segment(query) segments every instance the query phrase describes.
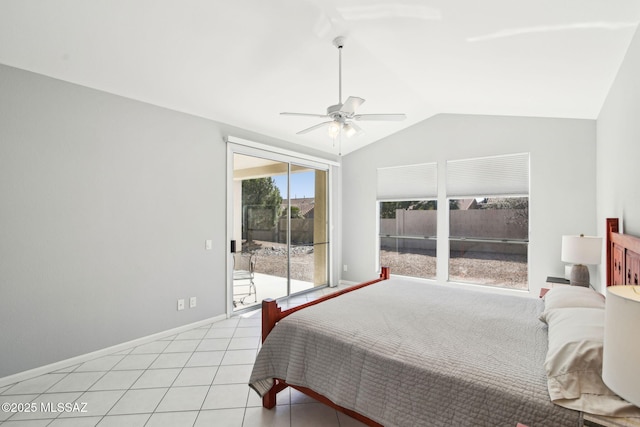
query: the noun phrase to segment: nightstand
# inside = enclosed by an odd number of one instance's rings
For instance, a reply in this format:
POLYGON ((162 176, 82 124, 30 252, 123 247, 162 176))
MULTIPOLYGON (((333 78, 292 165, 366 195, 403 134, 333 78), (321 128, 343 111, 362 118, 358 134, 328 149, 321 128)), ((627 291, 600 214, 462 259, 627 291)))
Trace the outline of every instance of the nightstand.
POLYGON ((554 277, 548 276, 546 280, 546 287, 551 288, 568 285, 570 285, 570 281, 566 279, 557 277, 554 277))
POLYGON ((592 427, 640 427, 640 418, 628 418, 610 417, 590 414, 584 413, 584 425, 592 427))
POLYGON ((562 278, 548 276, 546 280, 546 287, 540 289, 540 293, 538 297, 543 298, 546 293, 552 288, 562 286, 566 286, 570 285, 570 281, 566 279, 562 278))

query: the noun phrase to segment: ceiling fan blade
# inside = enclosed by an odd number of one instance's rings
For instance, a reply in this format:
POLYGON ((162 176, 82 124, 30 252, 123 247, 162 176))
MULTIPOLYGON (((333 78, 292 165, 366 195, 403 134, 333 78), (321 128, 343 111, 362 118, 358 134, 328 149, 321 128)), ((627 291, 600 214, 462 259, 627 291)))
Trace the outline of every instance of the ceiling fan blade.
POLYGON ((402 113, 398 114, 365 114, 356 115, 352 118, 356 120, 385 121, 401 121, 406 119, 406 115, 402 113))
POLYGON ((340 111, 344 113, 351 114, 355 113, 355 111, 361 104, 365 102, 366 101, 362 98, 350 96, 351 97, 348 97, 346 101, 345 101, 340 109, 340 111))
POLYGON ((296 116, 313 117, 324 118, 329 117, 325 114, 303 113, 289 112, 281 112, 280 115, 289 115, 296 116))
POLYGON ((333 120, 325 122, 324 122, 305 129, 301 131, 297 132, 298 135, 305 134, 312 131, 328 125, 334 122, 333 121, 333 120))

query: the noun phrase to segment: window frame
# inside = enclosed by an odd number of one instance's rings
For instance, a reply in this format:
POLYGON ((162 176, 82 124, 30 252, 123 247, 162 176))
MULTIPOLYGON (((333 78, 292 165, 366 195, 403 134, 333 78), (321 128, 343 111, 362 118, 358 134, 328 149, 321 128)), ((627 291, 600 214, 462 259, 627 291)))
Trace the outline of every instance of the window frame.
MULTIPOLYGON (((481 239, 450 235, 450 200, 469 198, 506 197, 527 197, 530 207, 531 152, 516 152, 476 157, 452 159, 440 159, 436 161, 402 166, 380 166, 378 170, 391 171, 395 168, 410 168, 428 165, 433 171, 434 194, 424 197, 418 197, 414 195, 392 197, 388 193, 381 197, 379 184, 380 172, 378 174, 378 192, 376 198, 376 259, 375 263, 376 269, 380 270, 381 237, 409 238, 406 236, 381 235, 381 203, 414 200, 436 200, 439 212, 436 217, 436 235, 431 237, 436 243, 436 280, 441 283, 470 284, 474 286, 482 286, 482 284, 451 280, 449 270, 452 239, 495 242, 491 239, 481 239), (449 171, 451 163, 457 166, 472 165, 469 174, 458 166, 459 177, 466 179, 472 184, 483 183, 491 187, 490 191, 479 191, 471 195, 459 193, 449 194, 451 177, 449 171), (503 180, 508 191, 494 191, 499 188, 503 180)), ((527 290, 531 290, 530 275, 529 244, 531 225, 531 216, 528 208, 527 219, 527 239, 496 239, 497 243, 504 241, 526 245, 527 290)), ((493 289, 506 289, 494 284, 487 286, 493 289)), ((432 280, 417 277, 420 280, 432 280)), ((524 290, 521 286, 518 291, 524 290)), ((471 186, 467 188, 478 188, 471 186)))
POLYGON ((377 238, 376 251, 376 269, 380 272, 381 266, 382 238, 400 239, 422 241, 428 240, 434 242, 435 262, 435 270, 433 276, 429 277, 406 275, 398 273, 394 273, 392 268, 392 274, 400 276, 424 280, 436 280, 438 272, 437 263, 438 265, 438 211, 438 199, 433 197, 427 198, 404 199, 390 200, 377 200, 376 207, 376 214, 377 218, 376 225, 377 238), (435 233, 432 235, 399 235, 383 234, 381 230, 381 210, 382 203, 388 203, 409 202, 427 202, 432 201, 436 203, 436 209, 429 209, 435 212, 435 233))
MULTIPOLYGON (((417 201, 436 201, 436 211, 439 204, 438 195, 438 188, 439 162, 422 162, 414 164, 378 167, 376 177, 376 248, 375 252, 376 258, 375 266, 378 272, 381 268, 380 262, 381 248, 381 203, 390 202, 417 201)), ((436 215, 436 234, 429 237, 435 241, 436 259, 436 280, 437 276, 437 251, 438 219, 436 215)), ((415 239, 425 239, 416 235, 415 239)), ((399 236, 399 238, 406 238, 406 236, 399 236)))
POLYGON ((527 211, 527 236, 525 239, 505 238, 477 237, 451 236, 451 200, 477 199, 482 198, 486 199, 495 198, 527 198, 527 210, 529 212, 530 194, 510 194, 506 195, 502 195, 495 195, 457 196, 447 197, 447 240, 448 248, 446 258, 447 264, 446 277, 448 283, 457 283, 476 286, 484 286, 496 289, 507 289, 523 291, 527 291, 531 290, 529 276, 530 267, 529 256, 530 216, 527 211), (484 244, 507 244, 522 245, 526 246, 526 264, 527 270, 526 287, 515 287, 497 284, 492 284, 482 283, 475 281, 467 281, 451 278, 451 246, 451 242, 464 242, 484 244))

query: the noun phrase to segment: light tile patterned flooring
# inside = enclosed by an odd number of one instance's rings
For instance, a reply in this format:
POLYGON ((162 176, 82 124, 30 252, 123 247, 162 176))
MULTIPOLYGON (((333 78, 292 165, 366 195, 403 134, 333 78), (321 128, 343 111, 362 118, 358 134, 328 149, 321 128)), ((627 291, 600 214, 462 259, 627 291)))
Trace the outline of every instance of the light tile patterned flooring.
MULTIPOLYGON (((362 424, 317 402, 294 390, 285 390, 278 395, 278 406, 272 410, 262 409, 260 397, 247 384, 260 343, 260 312, 256 311, 189 330, 182 333, 105 356, 74 366, 0 388, 0 403, 31 404, 35 411, 8 412, 0 409, 0 426, 5 427, 55 427, 116 426, 120 427, 199 426, 220 427, 281 426, 290 427, 307 426, 350 427, 362 424)), ((294 306, 333 291, 338 288, 324 288, 305 295, 289 298, 288 306, 294 306)))

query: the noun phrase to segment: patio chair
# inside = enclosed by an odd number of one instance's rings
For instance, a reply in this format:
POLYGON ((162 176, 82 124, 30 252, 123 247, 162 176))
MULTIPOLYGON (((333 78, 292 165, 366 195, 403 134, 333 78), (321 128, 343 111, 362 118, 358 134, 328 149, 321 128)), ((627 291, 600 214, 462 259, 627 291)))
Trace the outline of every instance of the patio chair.
POLYGON ((255 254, 247 253, 233 253, 233 260, 234 264, 233 269, 233 304, 235 308, 239 304, 245 304, 245 299, 253 294, 255 303, 257 301, 256 287, 254 281, 254 277, 256 258, 255 254))

